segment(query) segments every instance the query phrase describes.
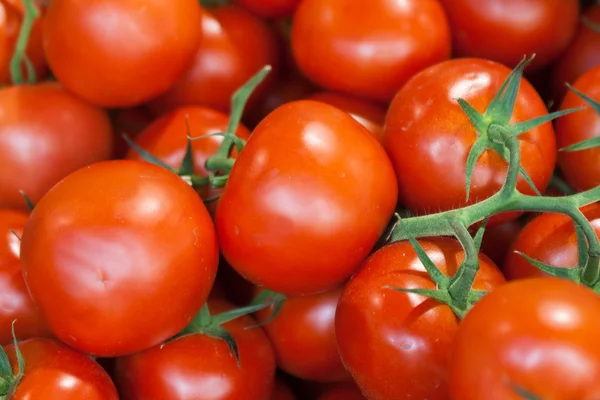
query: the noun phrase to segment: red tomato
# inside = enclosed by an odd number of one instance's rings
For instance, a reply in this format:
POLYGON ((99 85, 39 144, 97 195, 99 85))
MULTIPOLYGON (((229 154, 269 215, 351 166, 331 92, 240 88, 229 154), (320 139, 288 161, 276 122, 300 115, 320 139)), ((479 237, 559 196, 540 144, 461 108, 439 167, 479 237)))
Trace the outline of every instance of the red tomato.
MULTIPOLYGON (((186 123, 186 115, 189 123, 189 133, 193 138, 226 131, 229 119, 226 114, 204 107, 194 106, 196 107, 182 107, 166 114, 156 120, 135 138, 136 144, 176 170, 180 169, 187 147, 187 142, 188 129, 186 123)), ((204 177, 209 174, 205 167, 206 160, 215 154, 223 140, 223 136, 213 136, 193 141, 192 146, 194 166, 194 175, 204 177)), ((222 190, 206 186, 202 187, 199 191, 203 199, 207 199, 217 196, 222 190)), ((235 135, 245 140, 249 138, 250 132, 243 125, 239 125, 235 135)), ((125 158, 132 160, 142 160, 141 156, 131 147, 125 158)), ((216 202, 207 203, 210 213, 214 213, 216 202)), ((237 153, 234 148, 231 157, 236 158, 237 153)))
MULTIPOLYGON (((476 130, 455 99, 463 98, 479 112, 484 112, 500 87, 511 71, 506 67, 495 62, 476 59, 455 59, 431 67, 421 72, 408 82, 397 94, 389 108, 384 128, 384 144, 394 165, 399 185, 399 202, 417 214, 422 214, 452 209, 488 198, 499 190, 506 179, 507 163, 494 151, 488 150, 479 159, 473 172, 469 203, 466 202, 466 162, 469 152, 477 137, 476 130)), ((552 124, 546 123, 520 136, 521 164, 542 193, 551 179, 556 159, 556 146, 552 124)), ((546 107, 536 90, 523 78, 510 123, 517 123, 547 114, 546 107)), ((531 194, 535 193, 520 175, 517 187, 522 193, 531 194)), ((494 217, 495 223, 503 219, 494 217)))
POLYGON ((0 337, 0 345, 12 344, 12 323, 16 319, 15 327, 16 337, 20 340, 36 337, 51 337, 49 328, 31 299, 22 276, 20 258, 20 240, 14 234, 21 236, 28 217, 24 212, 4 209, 0 211, 0 337))
POLYGON ((568 46, 576 31, 579 17, 579 1, 562 0, 440 0, 444 4, 453 35, 453 49, 456 57, 480 57, 501 63, 513 68, 522 60, 525 55, 530 56, 535 53, 536 57, 530 65, 529 71, 548 65, 558 57, 568 46))
POLYGON ((489 257, 495 264, 499 266, 503 265, 508 253, 510 247, 521 230, 521 222, 517 220, 511 220, 494 227, 490 228, 485 231, 481 246, 481 251, 489 257))
POLYGON ((183 105, 201 105, 229 113, 232 94, 266 64, 273 66, 273 70, 251 97, 250 106, 256 101, 277 73, 280 60, 278 43, 274 32, 266 22, 240 7, 232 5, 208 9, 204 12, 200 23, 203 34, 202 42, 196 48, 195 58, 179 81, 166 93, 151 103, 151 107, 159 114, 183 105))
MULTIPOLYGON (((136 354, 118 359, 116 366, 116 381, 122 400, 169 399, 188 400, 268 400, 274 389, 275 366, 275 358, 268 339, 260 328, 248 328, 257 323, 250 316, 244 316, 222 325, 232 335, 238 346, 240 358, 239 366, 224 340, 201 334, 190 334, 176 339, 161 346, 157 346, 136 354)), ((214 301, 208 305, 213 313, 229 310, 231 306, 224 302, 214 301)))
MULTIPOLYGON (((572 219, 565 215, 556 213, 544 213, 531 220, 522 230, 516 238, 502 268, 508 280, 545 276, 546 274, 514 251, 521 252, 536 260, 555 267, 566 268, 572 268, 578 265, 578 249, 575 228, 572 219)), ((600 203, 595 203, 581 209, 582 212, 592 224, 597 234, 600 235, 600 203)))
POLYGON ((26 284, 56 337, 75 349, 94 355, 108 357, 129 354, 154 346, 180 331, 193 318, 207 298, 216 274, 218 252, 215 231, 205 207, 193 189, 171 171, 148 163, 131 161, 108 161, 83 168, 68 176, 47 193, 33 211, 23 233, 21 255, 26 284))
POLYGON ((600 398, 600 344, 597 339, 600 334, 600 299, 597 294, 581 285, 565 280, 547 277, 516 281, 499 288, 484 297, 466 316, 461 324, 455 339, 450 368, 450 386, 453 400, 520 400, 524 398, 515 392, 515 386, 530 393, 538 399, 570 399, 591 400, 600 398))
POLYGON ((576 81, 580 76, 592 68, 600 64, 600 32, 591 28, 586 24, 585 20, 600 26, 600 3, 589 7, 583 14, 579 28, 575 36, 566 50, 554 66, 552 79, 555 100, 560 102, 567 90, 565 86, 565 82, 572 83, 576 81))
POLYGON ((241 306, 247 306, 256 296, 260 289, 239 275, 225 260, 221 258, 215 283, 219 284, 221 288, 221 298, 225 299, 233 304, 241 306))
POLYGON ((366 399, 355 385, 350 383, 342 383, 325 390, 316 400, 366 400, 366 399))
POLYGON ((66 92, 59 85, 52 83, 8 87, 0 90, 0 207, 27 209, 26 205, 19 190, 23 190, 35 204, 53 185, 68 174, 86 165, 109 158, 112 150, 112 135, 110 122, 105 112, 86 103, 66 92))
MULTIPOLYGON (((10 72, 10 63, 14 53, 16 43, 21 27, 24 15, 22 0, 0 0, 0 84, 6 85, 13 82, 10 72)), ((44 17, 42 8, 41 14, 34 23, 28 39, 26 54, 35 70, 37 80, 43 79, 48 70, 42 45, 42 26, 44 17)), ((24 63, 21 69, 25 79, 28 78, 27 70, 24 63)))
POLYGON ((43 45, 48 62, 56 78, 69 90, 91 103, 106 107, 125 107, 137 105, 165 92, 176 83, 190 63, 202 37, 200 27, 202 11, 197 0, 53 0, 48 8, 43 31, 43 45))
MULTIPOLYGON (((19 343, 19 348, 23 355, 25 368, 24 376, 10 400, 54 400, 58 399, 65 400, 119 400, 116 389, 108 374, 93 360, 89 356, 80 353, 58 342, 48 339, 30 339, 19 343)), ((14 345, 4 347, 15 374, 19 373, 14 345)))
POLYGON ((444 11, 438 0, 407 0, 403 1, 371 0, 366 7, 364 0, 303 0, 294 15, 291 42, 295 58, 301 71, 317 84, 327 89, 383 102, 389 102, 397 90, 411 77, 424 68, 450 57, 450 33, 444 11))
POLYGON ((235 270, 253 283, 287 295, 308 295, 332 289, 345 281, 367 256, 386 227, 394 212, 397 198, 396 185, 392 166, 382 147, 368 131, 346 113, 332 106, 319 102, 304 100, 286 104, 275 110, 258 125, 234 166, 217 207, 215 222, 223 255, 235 270))
MULTIPOLYGON (((394 291, 384 287, 435 289, 435 285, 420 262, 411 244, 406 240, 385 246, 372 255, 347 284, 340 299, 336 314, 336 336, 341 357, 345 365, 366 397, 370 399, 448 399, 447 369, 453 339, 460 324, 449 306, 442 305, 435 300, 418 295, 394 291)), ((465 255, 460 244, 452 238, 440 237, 428 241, 420 240, 422 247, 442 272, 450 276, 455 274, 465 255)), ((490 290, 505 283, 504 278, 496 266, 485 255, 480 254, 480 268, 473 286, 476 290, 490 290)))
POLYGON ((320 92, 308 97, 308 99, 323 102, 334 106, 348 113, 366 128, 381 142, 383 137, 383 126, 386 114, 386 109, 379 105, 366 101, 348 96, 330 92, 320 92))
POLYGON ((291 390, 281 379, 277 379, 275 383, 275 387, 272 395, 270 400, 297 400, 296 396, 295 396, 291 390))
POLYGON ((125 133, 129 138, 134 139, 154 120, 154 115, 145 107, 139 106, 137 107, 115 110, 110 117, 115 135, 115 143, 113 153, 113 158, 120 159, 124 158, 126 154, 129 150, 129 146, 122 136, 125 133))
MULTIPOLYGON (((316 295, 286 299, 277 316, 267 324, 262 327, 270 339, 276 354, 278 367, 292 375, 303 379, 323 382, 349 380, 350 376, 342 364, 337 347, 335 336, 335 310, 342 291, 342 287, 316 295)), ((257 320, 262 323, 271 317, 274 310, 273 306, 259 311, 256 315, 257 320)))
POLYGON ((300 3, 301 0, 234 0, 234 2, 263 17, 268 18, 282 18, 291 16, 300 3))
MULTIPOLYGON (((595 137, 600 136, 600 113, 594 110, 591 106, 575 93, 569 90, 560 106, 561 110, 578 107, 587 108, 582 111, 570 114, 556 120, 555 125, 557 148, 563 148, 595 137)), ((600 148, 596 147, 591 149, 570 152, 561 150, 558 154, 558 163, 568 184, 576 190, 587 190, 600 185, 600 164, 598 160, 600 156, 600 148)), ((600 64, 579 77, 573 87, 596 101, 600 103, 600 64)))

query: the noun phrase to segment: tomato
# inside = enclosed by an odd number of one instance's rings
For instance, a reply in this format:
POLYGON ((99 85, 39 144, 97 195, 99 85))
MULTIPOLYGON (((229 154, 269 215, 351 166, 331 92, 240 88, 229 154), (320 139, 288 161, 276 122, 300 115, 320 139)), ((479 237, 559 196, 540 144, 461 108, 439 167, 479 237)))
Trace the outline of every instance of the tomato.
POLYGON ((585 20, 600 26, 600 4, 590 6, 583 14, 580 25, 575 37, 555 65, 554 64, 552 79, 555 100, 560 102, 563 96, 566 92, 565 82, 572 83, 584 73, 596 66, 600 64, 600 32, 598 28, 594 29, 590 27, 586 24, 585 20))
POLYGON ((403 1, 371 0, 366 7, 364 0, 303 0, 293 17, 291 45, 295 58, 300 69, 310 79, 324 88, 376 101, 389 102, 397 90, 411 77, 424 68, 450 58, 451 36, 444 11, 438 0, 407 0, 403 1))
MULTIPOLYGON (((292 375, 303 379, 323 382, 349 380, 350 376, 344 367, 340 358, 335 339, 335 310, 342 291, 341 287, 320 294, 286 299, 276 317, 263 327, 271 342, 275 351, 279 368, 292 375)), ((266 322, 272 315, 274 311, 274 306, 259 311, 256 315, 257 320, 262 323, 266 322)))
POLYGON ((486 230, 484 234, 481 246, 481 251, 489 257, 495 264, 499 266, 503 265, 508 253, 510 247, 521 230, 521 223, 517 220, 511 220, 504 223, 486 230))
MULTIPOLYGON (((187 141, 188 129, 186 123, 186 116, 189 124, 189 133, 193 138, 226 131, 229 119, 226 114, 205 107, 191 106, 189 107, 182 107, 166 114, 156 120, 135 138, 136 144, 163 162, 176 170, 180 169, 187 147, 187 141)), ((213 136, 193 141, 192 146, 194 170, 194 175, 204 177, 210 175, 205 166, 206 160, 215 154, 223 140, 223 136, 213 136)), ((206 186, 201 188, 200 192, 204 200, 220 195, 221 190, 206 186)), ((235 134, 246 141, 251 133, 241 124, 235 134)), ((131 160, 142 160, 141 156, 131 147, 125 158, 131 160)), ((216 202, 210 202, 208 205, 210 213, 214 213, 216 202)), ((237 153, 234 148, 232 155, 235 159, 237 153)))
MULTIPOLYGON (((249 328, 257 323, 250 316, 244 316, 222 325, 232 335, 238 346, 240 358, 239 366, 224 340, 201 334, 190 334, 171 341, 161 346, 157 346, 136 354, 118 359, 116 366, 116 381, 122 400, 132 400, 156 398, 165 399, 192 400, 268 400, 274 389, 275 369, 275 358, 268 339, 259 327, 249 328)), ((231 306, 223 302, 214 301, 208 304, 212 313, 229 310, 231 306)))
MULTIPOLYGON (((435 300, 418 295, 394 291, 384 287, 435 289, 435 285, 420 262, 409 241, 400 241, 383 247, 368 258, 346 286, 339 301, 336 313, 335 329, 338 346, 343 362, 366 397, 370 399, 448 399, 448 364, 453 339, 460 324, 450 307, 442 305, 435 300)), ((446 237, 440 237, 429 240, 420 240, 421 246, 442 272, 450 276, 455 274, 464 257, 462 247, 456 240, 446 237)), ((490 290, 505 283, 504 278, 496 266, 485 255, 480 254, 480 268, 473 286, 477 290, 490 290)))
MULTIPOLYGON (((14 53, 16 43, 21 27, 24 15, 22 0, 0 0, 0 84, 6 85, 12 83, 12 78, 10 72, 10 63, 14 53)), ((33 25, 28 40, 26 54, 34 69, 36 75, 36 79, 44 78, 48 70, 42 45, 42 39, 43 9, 40 9, 40 15, 33 25)), ((25 79, 28 78, 27 70, 24 64, 21 70, 25 79)))
POLYGON ((291 16, 300 3, 301 0, 235 0, 235 3, 244 7, 256 14, 266 18, 282 18, 291 16))
MULTIPOLYGON (((557 147, 561 149, 600 135, 600 113, 592 108, 586 101, 573 92, 569 90, 560 106, 561 110, 578 107, 583 107, 585 110, 567 115, 555 121, 557 147)), ((600 184, 600 167, 598 160, 600 153, 600 148, 596 147, 590 149, 570 152, 561 150, 558 155, 558 163, 568 184, 576 190, 586 190, 594 188, 600 184)), ((600 64, 579 77, 573 87, 596 101, 600 103, 600 64)))
POLYGON ((277 379, 275 383, 275 387, 272 395, 270 400, 298 400, 294 394, 288 386, 281 379, 277 379))
MULTIPOLYGON (((53 400, 57 399, 66 400, 119 400, 116 389, 108 374, 93 360, 89 356, 80 353, 56 341, 38 338, 21 341, 18 345, 24 359, 24 376, 10 400, 53 400)), ((10 345, 4 347, 15 374, 19 372, 14 346, 10 345)))
POLYGON ((19 238, 27 221, 28 215, 20 211, 1 209, 0 214, 0 336, 0 345, 12 343, 12 323, 16 318, 15 329, 16 337, 21 340, 36 337, 47 337, 51 336, 49 328, 32 301, 25 285, 21 271, 20 254, 20 243, 19 238))
POLYGON ((156 345, 180 331, 200 309, 207 297, 215 277, 218 260, 218 252, 215 231, 208 212, 194 190, 175 174, 163 168, 144 162, 122 160, 98 163, 74 172, 55 186, 43 198, 32 212, 22 237, 21 256, 25 280, 31 294, 58 339, 78 350, 101 357, 109 357, 133 353, 156 345))
POLYGON ((366 128, 380 141, 382 141, 383 132, 383 126, 386 114, 386 109, 377 104, 351 97, 331 92, 321 92, 309 96, 308 99, 323 102, 334 106, 349 113, 352 117, 360 123, 366 128))
MULTIPOLYGON (((477 137, 477 132, 457 102, 456 98, 463 98, 479 112, 483 113, 498 90, 511 71, 506 67, 495 62, 478 59, 454 59, 431 67, 414 76, 397 94, 389 107, 384 127, 383 142, 394 165, 399 185, 399 202, 418 215, 452 209, 488 198, 500 189, 506 178, 507 164, 500 155, 490 149, 479 158, 473 173, 469 201, 466 201, 466 162, 469 152, 477 137)), ((556 146, 552 124, 546 123, 520 136, 520 156, 521 164, 539 190, 543 192, 551 179, 556 158, 556 146)), ((526 80, 522 79, 511 121, 516 123, 547 114, 547 109, 539 95, 526 80)), ((533 190, 520 175, 517 187, 523 194, 534 194, 533 190)), ((491 226, 503 219, 496 217, 491 220, 491 226)))
MULTIPOLYGON (((578 248, 574 223, 571 218, 565 215, 556 213, 544 213, 531 220, 522 230, 516 238, 508 254, 503 269, 508 280, 545 276, 546 274, 532 264, 515 251, 521 252, 534 259, 551 266, 563 268, 572 268, 578 265, 578 248)), ((595 203, 581 209, 582 212, 592 224, 597 234, 600 235, 600 203, 595 203)))
POLYGON ((202 42, 196 47, 194 59, 178 82, 168 91, 150 104, 153 110, 161 114, 180 106, 189 105, 201 105, 229 113, 232 94, 265 65, 271 65, 274 69, 265 80, 253 93, 249 102, 249 107, 258 99, 276 75, 280 61, 279 46, 274 32, 265 21, 240 7, 231 5, 204 10, 200 24, 203 36, 202 42))
POLYGON ((569 44, 577 29, 579 14, 579 1, 563 0, 485 0, 440 0, 444 5, 453 35, 453 45, 454 55, 458 57, 479 57, 498 62, 513 68, 522 60, 525 55, 530 56, 535 53, 536 57, 530 65, 529 71, 548 65, 561 55, 569 44))
POLYGON ((316 400, 364 400, 366 399, 354 384, 348 383, 341 383, 337 385, 330 388, 322 393, 316 400))
POLYGON ((110 122, 105 112, 86 103, 68 93, 55 83, 8 87, 0 90, 0 208, 17 208, 25 210, 27 207, 19 191, 23 190, 35 204, 53 185, 68 174, 83 166, 110 158, 112 148, 112 135, 110 122))
POLYGON ((215 283, 219 284, 221 288, 221 298, 225 299, 233 304, 241 306, 247 306, 255 297, 260 289, 242 277, 221 257, 215 283))
POLYGON ((573 399, 590 400, 600 398, 600 345, 597 340, 600 330, 600 316, 597 311, 600 307, 600 299, 597 294, 582 286, 567 280, 546 277, 515 281, 497 289, 484 297, 466 316, 461 324, 455 339, 450 368, 450 384, 452 399, 461 400, 511 400, 524 399, 515 392, 515 386, 541 399, 573 399))
POLYGON ((392 217, 397 201, 396 183, 392 166, 380 144, 367 130, 346 113, 330 105, 315 101, 303 100, 284 104, 267 116, 257 127, 234 165, 217 207, 215 223, 223 256, 236 271, 255 284, 288 295, 308 295, 332 289, 345 281, 367 256, 392 217))
POLYGON ((49 64, 55 76, 66 88, 85 100, 97 105, 107 107, 126 107, 138 105, 165 92, 176 83, 191 61, 202 37, 200 27, 202 12, 197 0, 53 0, 48 8, 43 29, 43 47, 49 64))
POLYGON ((115 136, 115 143, 113 151, 113 158, 119 159, 124 158, 126 154, 129 150, 129 146, 123 138, 122 134, 126 134, 129 138, 134 139, 155 119, 153 115, 146 107, 139 106, 137 107, 115 110, 112 112, 111 119, 115 136))

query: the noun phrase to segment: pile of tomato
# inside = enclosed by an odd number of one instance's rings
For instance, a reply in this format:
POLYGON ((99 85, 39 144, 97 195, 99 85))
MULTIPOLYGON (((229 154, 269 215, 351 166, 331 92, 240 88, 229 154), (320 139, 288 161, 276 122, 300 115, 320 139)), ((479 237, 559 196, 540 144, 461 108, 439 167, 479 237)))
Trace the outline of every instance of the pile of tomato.
POLYGON ((600 400, 600 2, 577 0, 0 0, 0 347, 0 399, 129 400, 600 400))

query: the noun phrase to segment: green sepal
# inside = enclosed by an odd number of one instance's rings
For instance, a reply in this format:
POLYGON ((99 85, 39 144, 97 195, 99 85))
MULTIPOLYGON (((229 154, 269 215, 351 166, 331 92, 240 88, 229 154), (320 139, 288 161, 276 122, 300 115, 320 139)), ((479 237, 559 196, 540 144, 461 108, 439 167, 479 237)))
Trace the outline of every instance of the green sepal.
MULTIPOLYGON (((538 196, 542 196, 542 195, 522 165, 519 165, 519 173, 534 192, 538 196)), ((496 150, 507 163, 510 163, 510 156, 507 147, 503 147, 501 148, 497 148, 496 150)))
POLYGON ((600 25, 589 19, 588 17, 584 16, 581 19, 582 24, 595 32, 599 34, 600 34, 600 25))
POLYGON ((221 136, 229 139, 233 141, 235 146, 238 153, 242 151, 245 146, 246 142, 245 140, 239 137, 232 133, 224 132, 215 132, 217 133, 208 134, 195 137, 188 136, 189 140, 193 141, 210 137, 217 136, 221 136))
POLYGON ((33 210, 35 206, 34 204, 28 196, 25 191, 21 190, 19 190, 19 192, 23 198, 30 212, 33 211, 33 210))
POLYGON ((434 289, 428 289, 416 288, 410 289, 404 288, 400 288, 389 286, 384 286, 383 289, 389 289, 402 292, 407 293, 415 294, 431 298, 440 302, 444 304, 450 304, 451 300, 447 292, 442 290, 434 289))
POLYGON ((576 234, 577 243, 578 247, 578 267, 583 268, 587 265, 589 258, 588 250, 589 246, 584 232, 582 228, 578 224, 573 221, 576 234))
POLYGON ((512 135, 515 137, 519 136, 543 124, 551 121, 558 118, 572 113, 584 110, 584 108, 578 107, 580 108, 575 108, 553 112, 549 114, 544 115, 522 122, 511 125, 508 128, 512 135))
POLYGON ((478 252, 481 248, 482 242, 489 218, 485 218, 482 222, 477 231, 475 237, 474 235, 474 240, 475 246, 478 252))
POLYGON ((246 103, 254 91, 262 82, 265 78, 272 70, 272 66, 268 65, 265 65, 255 74, 241 87, 236 90, 231 99, 231 112, 229 122, 227 128, 227 132, 231 133, 235 133, 241 120, 246 103))
POLYGON ((185 153, 180 168, 179 175, 189 176, 193 175, 194 165, 193 153, 192 142, 189 138, 189 134, 188 136, 185 153))
POLYGON ((202 333, 208 336, 225 341, 229 349, 230 355, 231 356, 235 357, 237 364, 238 368, 241 367, 241 361, 238 347, 236 342, 232 335, 225 329, 219 326, 211 327, 204 330, 202 333))
POLYGON ((25 11, 15 46, 15 49, 9 64, 11 78, 16 86, 17 85, 24 83, 21 68, 22 64, 25 64, 28 75, 28 79, 26 83, 31 84, 36 83, 36 74, 32 64, 26 53, 28 43, 33 26, 36 20, 40 17, 40 12, 36 6, 34 0, 23 0, 23 3, 25 11))
POLYGON ((490 292, 486 291, 478 290, 471 290, 468 295, 467 298, 467 302, 469 306, 469 308, 471 307, 478 302, 486 295, 490 292))
POLYGON ((465 100, 461 98, 459 98, 456 100, 463 111, 467 116, 475 128, 478 136, 485 134, 486 131, 489 124, 481 113, 480 113, 474 108, 465 100))
POLYGON ((466 164, 466 201, 469 200, 472 177, 476 163, 478 160, 489 147, 485 138, 481 140, 477 140, 471 148, 469 152, 466 164))
POLYGON ((12 385, 15 379, 13 373, 12 368, 7 355, 3 348, 0 345, 0 396, 4 396, 9 392, 12 385))
POLYGON ((25 363, 24 358, 21 351, 16 336, 14 327, 17 320, 13 320, 11 329, 13 340, 13 344, 15 349, 15 353, 17 360, 18 369, 19 373, 15 376, 13 386, 13 392, 20 383, 24 375, 25 363))
POLYGON ((596 148, 600 146, 600 136, 596 136, 596 137, 591 138, 563 148, 559 149, 559 151, 572 152, 576 151, 580 151, 589 149, 596 148))
POLYGON ((3 348, 0 345, 0 400, 7 400, 11 399, 16 389, 20 383, 24 375, 25 364, 23 356, 18 344, 14 327, 17 320, 13 320, 11 328, 15 353, 17 360, 18 371, 17 375, 13 375, 13 370, 7 355, 3 348))
POLYGON ((178 172, 174 169, 135 143, 127 134, 123 133, 122 137, 127 144, 137 152, 144 161, 160 166, 178 175, 178 172))
POLYGON ((576 282, 580 282, 580 268, 562 268, 551 266, 534 259, 523 253, 519 251, 514 252, 523 257, 530 263, 542 271, 549 275, 554 277, 572 280, 576 282))
POLYGON ((510 386, 514 392, 525 400, 543 400, 529 391, 522 387, 511 382, 510 386))
POLYGON ((273 311, 269 317, 264 321, 260 323, 250 326, 249 328, 260 327, 266 325, 276 318, 284 304, 287 299, 285 295, 269 290, 264 290, 249 304, 252 305, 261 304, 271 300, 273 303, 273 311))

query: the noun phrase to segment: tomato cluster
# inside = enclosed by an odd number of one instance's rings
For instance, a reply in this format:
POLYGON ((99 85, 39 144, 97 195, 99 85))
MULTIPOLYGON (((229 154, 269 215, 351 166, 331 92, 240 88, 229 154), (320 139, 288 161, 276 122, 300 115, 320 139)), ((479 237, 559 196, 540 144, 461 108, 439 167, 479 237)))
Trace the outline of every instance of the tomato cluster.
POLYGON ((0 0, 0 233, 0 399, 181 400, 425 400, 600 399, 600 125, 600 3, 591 1, 561 0, 0 0))

